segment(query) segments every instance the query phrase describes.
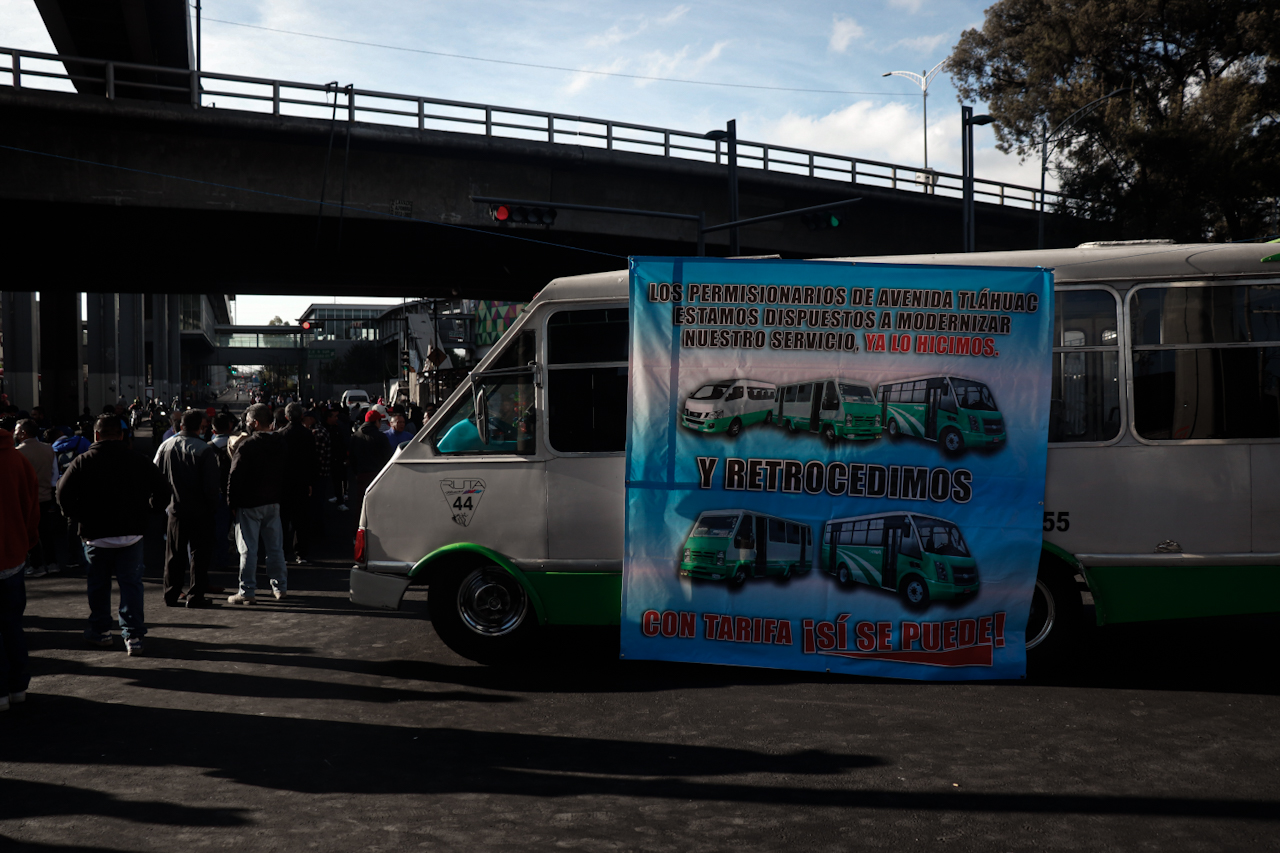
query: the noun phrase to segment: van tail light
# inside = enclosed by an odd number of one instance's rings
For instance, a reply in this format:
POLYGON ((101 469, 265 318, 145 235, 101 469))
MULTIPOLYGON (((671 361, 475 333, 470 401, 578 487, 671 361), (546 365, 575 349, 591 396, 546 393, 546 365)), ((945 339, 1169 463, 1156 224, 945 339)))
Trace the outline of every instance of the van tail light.
POLYGON ((365 540, 366 532, 364 528, 358 528, 356 534, 354 550, 354 559, 356 563, 364 564, 365 560, 365 540))

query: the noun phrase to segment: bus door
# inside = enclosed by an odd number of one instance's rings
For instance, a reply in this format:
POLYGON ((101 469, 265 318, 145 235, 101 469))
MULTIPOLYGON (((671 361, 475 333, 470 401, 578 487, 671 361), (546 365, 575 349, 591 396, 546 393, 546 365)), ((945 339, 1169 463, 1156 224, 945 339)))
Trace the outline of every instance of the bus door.
POLYGON ((929 380, 926 390, 925 400, 926 404, 924 439, 937 440, 938 434, 937 426, 939 406, 941 402, 943 391, 942 382, 938 380, 929 380))
POLYGON ((768 519, 764 516, 756 516, 755 530, 756 550, 756 576, 762 576, 767 572, 768 549, 768 519))
POLYGON ((810 384, 811 394, 809 421, 808 427, 810 432, 815 433, 820 432, 821 426, 821 412, 823 393, 823 383, 819 382, 810 384))
POLYGON ((882 588, 896 590, 898 577, 897 566, 897 561, 902 549, 904 537, 910 537, 910 529, 909 522, 906 516, 898 516, 885 518, 883 561, 882 560, 882 588))

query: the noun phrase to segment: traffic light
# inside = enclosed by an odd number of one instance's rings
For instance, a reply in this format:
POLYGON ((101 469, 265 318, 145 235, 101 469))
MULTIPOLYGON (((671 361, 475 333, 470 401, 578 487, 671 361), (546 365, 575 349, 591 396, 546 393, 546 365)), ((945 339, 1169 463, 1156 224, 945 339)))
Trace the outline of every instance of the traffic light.
POLYGON ((229 369, 230 374, 234 376, 234 375, 238 375, 238 369, 234 366, 230 366, 229 369))
POLYGON ((301 328, 305 331, 323 331, 324 325, 323 321, 317 320, 306 320, 301 323, 301 328))
POLYGON ((801 215, 802 221, 810 231, 822 230, 830 228, 836 228, 840 226, 846 213, 845 209, 833 209, 831 210, 813 212, 801 215))
POLYGON ((500 224, 525 224, 549 226, 553 225, 557 216, 557 212, 554 208, 546 207, 532 207, 514 206, 506 204, 492 204, 489 209, 491 219, 500 224))
POLYGON ((409 349, 404 349, 401 354, 401 366, 403 371, 411 371, 412 369, 409 349))

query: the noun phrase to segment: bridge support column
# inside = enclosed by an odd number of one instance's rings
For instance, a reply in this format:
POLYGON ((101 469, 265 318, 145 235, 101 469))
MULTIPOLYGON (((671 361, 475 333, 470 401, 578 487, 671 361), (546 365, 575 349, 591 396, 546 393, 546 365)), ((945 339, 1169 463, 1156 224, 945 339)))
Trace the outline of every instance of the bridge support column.
POLYGON ((138 294, 117 294, 117 314, 118 320, 117 337, 118 394, 124 396, 127 404, 145 397, 146 373, 144 307, 145 296, 138 294))
POLYGON ((4 388, 11 404, 28 411, 38 402, 38 328, 37 307, 33 293, 8 291, 0 295, 3 300, 3 317, 5 376, 4 388))
POLYGON ((169 294, 167 300, 168 362, 169 371, 168 378, 170 383, 171 393, 181 397, 186 395, 190 389, 183 380, 183 375, 181 369, 181 322, 180 303, 181 297, 175 294, 169 294))
POLYGON ((41 377, 40 405, 46 417, 54 424, 73 424, 82 407, 83 391, 82 326, 80 316, 80 295, 77 291, 40 291, 40 324, 39 365, 41 377))
POLYGON ((119 383, 117 355, 118 351, 118 319, 116 294, 87 293, 85 299, 86 307, 88 380, 85 405, 95 414, 101 412, 104 405, 117 403, 119 383))
POLYGON ((152 352, 151 363, 151 375, 154 397, 167 405, 172 395, 169 386, 168 326, 167 294, 152 294, 150 298, 151 302, 151 320, 149 334, 152 352))

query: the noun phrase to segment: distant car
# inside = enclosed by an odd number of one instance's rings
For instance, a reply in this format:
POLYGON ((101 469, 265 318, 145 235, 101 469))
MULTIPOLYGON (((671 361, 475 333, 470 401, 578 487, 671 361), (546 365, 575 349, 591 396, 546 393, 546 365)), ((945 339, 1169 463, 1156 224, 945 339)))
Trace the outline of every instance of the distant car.
POLYGON ((353 389, 342 392, 341 399, 342 405, 348 407, 354 402, 358 402, 362 405, 367 406, 370 401, 369 394, 365 391, 357 389, 353 389))

